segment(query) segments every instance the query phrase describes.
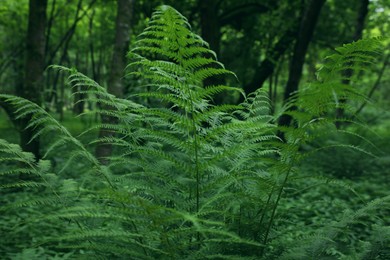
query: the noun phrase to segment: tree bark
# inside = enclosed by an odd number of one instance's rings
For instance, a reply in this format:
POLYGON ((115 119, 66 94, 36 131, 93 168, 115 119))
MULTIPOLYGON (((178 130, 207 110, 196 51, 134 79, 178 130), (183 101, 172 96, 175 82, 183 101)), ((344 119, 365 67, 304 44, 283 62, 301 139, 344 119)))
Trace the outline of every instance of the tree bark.
POLYGON ((279 1, 275 0, 265 4, 260 1, 256 2, 245 2, 237 4, 231 4, 228 8, 224 8, 220 14, 219 10, 223 2, 224 1, 218 0, 199 0, 198 4, 199 8, 200 18, 201 31, 201 35, 204 40, 209 43, 210 49, 214 51, 218 56, 220 52, 221 34, 221 27, 234 23, 237 19, 241 19, 249 16, 257 14, 264 13, 277 6, 279 1))
POLYGON ((18 127, 18 122, 15 117, 14 112, 13 114, 14 109, 12 105, 4 100, 0 98, 0 110, 3 109, 15 127, 18 127))
POLYGON ((88 31, 90 39, 89 40, 89 48, 91 63, 91 69, 94 81, 99 82, 96 65, 95 52, 95 48, 93 34, 93 25, 95 13, 95 10, 92 10, 92 12, 89 18, 89 24, 88 31))
MULTIPOLYGON (((81 20, 83 16, 87 14, 87 11, 84 10, 84 12, 80 17, 79 14, 82 10, 82 0, 78 0, 77 7, 73 24, 65 34, 64 36, 53 52, 49 56, 48 60, 47 65, 51 65, 57 53, 63 45, 64 45, 58 64, 63 64, 68 55, 68 51, 69 45, 72 39, 75 34, 77 26, 77 23, 81 20)), ((51 84, 52 86, 49 92, 49 95, 47 101, 50 102, 54 100, 57 104, 58 96, 57 86, 60 75, 60 71, 56 71, 53 81, 51 84)), ((95 0, 90 3, 88 9, 91 8, 95 1, 95 0)))
MULTIPOLYGON (((108 83, 108 92, 118 97, 123 97, 123 85, 122 78, 124 70, 126 66, 126 53, 128 49, 130 37, 131 22, 133 14, 134 0, 117 0, 117 6, 116 27, 114 49, 112 57, 111 66, 108 83)), ((108 143, 97 145, 96 150, 96 155, 102 163, 107 164, 108 162, 108 158, 112 153, 112 145, 108 143)), ((103 124, 114 124, 118 122, 115 118, 102 115, 101 119, 103 124)), ((114 134, 108 129, 101 128, 99 134, 99 138, 109 137, 114 134)), ((104 109, 110 109, 110 107, 104 107, 104 109)))
MULTIPOLYGON (((355 30, 352 41, 356 41, 362 38, 363 31, 365 22, 365 19, 368 13, 369 0, 361 0, 357 18, 355 25, 355 30)), ((344 97, 338 101, 341 105, 341 107, 337 108, 336 111, 336 119, 340 119, 344 117, 344 111, 345 113, 343 106, 347 101, 344 97)), ((350 80, 353 75, 353 71, 352 69, 348 69, 343 72, 343 78, 344 78, 342 82, 345 86, 350 84, 350 80)), ((341 121, 336 121, 335 125, 338 130, 341 126, 341 121)))
MULTIPOLYGON (((302 75, 303 66, 305 61, 305 57, 317 23, 320 12, 326 0, 311 0, 307 8, 306 9, 302 18, 298 35, 294 48, 293 56, 290 64, 289 75, 288 81, 286 87, 284 94, 284 103, 288 100, 292 93, 298 90, 299 83, 302 75)), ((279 121, 279 125, 286 126, 290 125, 292 118, 288 115, 282 115, 279 121)))
MULTIPOLYGON (((267 12, 272 8, 277 6, 278 1, 273 1, 272 3, 266 4, 258 2, 246 2, 235 4, 231 4, 220 13, 218 13, 219 10, 223 1, 219 0, 199 0, 199 7, 201 31, 201 35, 204 40, 209 43, 210 49, 214 51, 217 55, 219 57, 221 45, 221 27, 231 24, 237 21, 237 19, 241 19, 256 14, 267 12)), ((211 77, 213 78, 205 79, 204 86, 224 84, 224 81, 222 77, 211 77)), ((261 68, 267 70, 271 67, 273 72, 273 61, 267 60, 262 64, 261 68)), ((247 94, 257 89, 255 83, 243 87, 247 94)), ((214 98, 214 102, 217 104, 223 103, 225 97, 224 93, 218 95, 214 98)), ((285 38, 283 38, 277 48, 285 48, 282 45, 286 44, 285 38)), ((263 76, 262 71, 256 74, 256 77, 260 75, 263 76)), ((253 80, 257 82, 263 80, 263 78, 259 80, 257 78, 253 80)), ((269 73, 264 80, 268 79, 269 73)), ((281 52, 283 50, 277 50, 281 52)), ((270 57, 271 59, 275 57, 270 57)), ((241 101, 243 101, 242 97, 241 101)))
POLYGON ((354 35, 353 40, 356 41, 362 38, 365 22, 368 12, 369 0, 361 0, 360 7, 358 15, 356 22, 355 31, 354 35))
MULTIPOLYGON (((47 0, 29 0, 29 9, 28 28, 26 42, 27 57, 25 65, 25 73, 24 84, 18 91, 20 96, 25 98, 39 105, 42 103, 43 77, 45 66, 45 40, 46 16, 47 0)), ((31 128, 25 129, 31 117, 28 117, 21 120, 21 131, 20 135, 21 139, 21 147, 26 151, 31 152, 35 155, 36 159, 40 159, 39 150, 39 139, 30 140, 35 132, 31 128)))
POLYGON ((201 34, 202 38, 208 42, 210 46, 210 49, 214 51, 218 56, 220 51, 221 29, 218 13, 218 9, 219 1, 217 0, 200 0, 200 14, 201 34))
POLYGON ((63 44, 70 41, 70 40, 75 32, 78 22, 82 20, 84 16, 85 16, 89 13, 88 12, 93 6, 96 2, 98 0, 91 0, 91 1, 85 9, 82 8, 82 0, 77 3, 77 9, 74 22, 63 36, 59 42, 54 48, 54 50, 49 53, 48 51, 48 54, 47 65, 52 65, 52 64, 57 53, 59 51, 63 44), (78 14, 82 11, 80 15, 78 14))
POLYGON ((250 83, 249 83, 244 86, 244 90, 247 95, 255 91, 259 88, 261 88, 265 81, 272 75, 274 71, 278 61, 288 48, 293 40, 295 39, 298 32, 299 26, 292 26, 279 40, 271 50, 267 53, 266 57, 256 69, 256 71, 250 83))

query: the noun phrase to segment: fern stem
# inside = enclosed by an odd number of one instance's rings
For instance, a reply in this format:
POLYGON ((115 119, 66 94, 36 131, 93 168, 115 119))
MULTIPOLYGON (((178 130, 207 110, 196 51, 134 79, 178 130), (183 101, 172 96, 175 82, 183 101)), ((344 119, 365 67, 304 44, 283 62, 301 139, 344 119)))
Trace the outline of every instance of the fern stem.
POLYGON ((259 211, 257 215, 256 214, 256 218, 260 213, 262 210, 262 216, 261 214, 260 220, 258 226, 259 226, 259 230, 255 233, 255 235, 254 239, 256 239, 258 233, 260 233, 260 230, 266 214, 267 213, 267 209, 270 203, 272 196, 274 192, 274 187, 276 186, 273 186, 271 191, 268 196, 266 203, 263 209, 259 211))
POLYGON ((284 188, 286 185, 290 174, 293 167, 295 160, 296 162, 297 153, 295 153, 290 163, 286 173, 285 177, 281 186, 279 190, 278 195, 276 199, 275 203, 273 207, 271 215, 270 220, 267 227, 263 242, 264 246, 262 249, 261 254, 262 256, 266 247, 265 247, 268 241, 268 237, 273 223, 276 211, 277 208, 284 188))
MULTIPOLYGON (((196 124, 194 116, 195 112, 196 112, 194 107, 193 94, 189 86, 188 87, 190 103, 190 108, 192 127, 193 143, 194 147, 195 165, 196 186, 196 214, 198 214, 200 207, 200 185, 199 154, 199 143, 196 124)), ((200 234, 198 231, 196 235, 198 243, 198 247, 200 244, 200 234)))
POLYGON ((196 213, 200 212, 199 211, 200 205, 200 175, 198 161, 198 143, 197 136, 198 135, 194 134, 194 143, 195 161, 195 165, 196 183, 196 213))
MULTIPOLYGON (((198 213, 200 208, 200 179, 199 162, 199 158, 198 151, 199 153, 198 146, 199 146, 195 120, 193 114, 195 112, 192 100, 191 90, 189 90, 190 92, 191 106, 191 117, 193 130, 194 146, 195 165, 196 185, 196 213, 198 213)), ((197 238, 198 244, 200 241, 200 234, 201 233, 197 232, 197 238)))

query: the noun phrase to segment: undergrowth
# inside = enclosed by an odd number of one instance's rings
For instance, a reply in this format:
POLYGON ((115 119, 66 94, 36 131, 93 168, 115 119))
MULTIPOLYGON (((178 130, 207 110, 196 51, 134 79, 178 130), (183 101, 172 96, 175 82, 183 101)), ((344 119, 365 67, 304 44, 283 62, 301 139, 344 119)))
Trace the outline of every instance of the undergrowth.
POLYGON ((318 150, 337 147, 358 151, 370 156, 370 152, 352 144, 333 143, 320 146, 314 141, 331 133, 340 133, 360 138, 370 146, 370 141, 352 131, 337 129, 334 125, 336 120, 351 124, 362 124, 353 118, 336 119, 331 116, 337 107, 342 105, 345 111, 350 111, 349 102, 339 103, 339 99, 362 101, 365 97, 351 86, 342 84, 341 73, 350 63, 356 71, 368 68, 382 48, 381 38, 362 40, 339 48, 336 53, 328 57, 319 75, 319 80, 294 95, 284 109, 284 113, 294 117, 294 126, 281 128, 276 124, 278 117, 271 115, 267 91, 259 90, 249 96, 239 105, 216 105, 212 98, 221 93, 238 92, 242 94, 241 89, 220 85, 205 85, 206 79, 216 76, 235 77, 234 73, 224 68, 206 42, 193 32, 186 18, 171 7, 161 6, 154 13, 147 27, 137 40, 136 46, 129 54, 128 76, 146 91, 123 99, 113 96, 97 83, 74 69, 57 66, 52 67, 69 74, 69 84, 75 88, 81 85, 89 87, 85 91, 87 101, 103 104, 106 109, 92 112, 114 118, 113 124, 96 125, 75 137, 59 122, 42 108, 27 100, 12 95, 0 95, 1 99, 13 105, 18 118, 33 115, 28 127, 35 128, 36 136, 44 136, 48 145, 44 159, 37 162, 30 153, 23 152, 18 145, 0 139, 1 216, 2 255, 9 258, 54 257, 60 258, 147 259, 312 259, 341 254, 337 239, 353 235, 347 228, 360 223, 368 223, 374 227, 364 229, 365 234, 358 239, 368 239, 355 246, 342 238, 344 244, 353 247, 364 246, 352 253, 368 260, 383 256, 390 237, 384 212, 388 212, 390 195, 368 201, 360 200, 355 210, 341 214, 327 223, 315 222, 319 213, 288 207, 292 201, 310 201, 304 191, 314 189, 320 194, 328 193, 331 186, 341 187, 357 198, 359 194, 346 184, 323 176, 305 176, 299 169, 300 162, 318 150), (89 147, 107 142, 115 147, 114 152, 107 160, 108 164, 101 164, 89 147), (102 128, 112 131, 112 136, 85 143, 83 136, 102 128), (50 159, 59 152, 65 160, 53 166, 50 159), (284 132, 285 140, 278 138, 279 131, 284 132))

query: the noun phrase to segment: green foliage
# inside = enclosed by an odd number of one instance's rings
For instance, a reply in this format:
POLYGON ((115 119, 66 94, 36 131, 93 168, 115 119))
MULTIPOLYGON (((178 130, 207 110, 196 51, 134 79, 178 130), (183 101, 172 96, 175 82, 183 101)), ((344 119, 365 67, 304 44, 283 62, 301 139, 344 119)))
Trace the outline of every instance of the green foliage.
MULTIPOLYGON (((1 233, 7 233, 21 244, 12 248, 9 242, 2 244, 0 250, 10 257, 40 257, 44 255, 67 258, 189 259, 269 259, 282 257, 299 259, 329 255, 330 242, 338 233, 346 233, 344 228, 374 212, 388 206, 388 196, 374 201, 342 217, 337 224, 324 225, 317 235, 308 230, 293 231, 306 238, 307 244, 300 246, 291 243, 288 229, 282 230, 284 213, 281 201, 291 187, 290 182, 300 180, 298 164, 305 155, 301 150, 302 146, 309 144, 323 131, 330 129, 335 121, 325 116, 334 100, 320 98, 330 80, 315 84, 310 95, 316 102, 309 101, 307 89, 297 95, 289 105, 299 108, 291 113, 297 123, 296 127, 279 129, 274 123, 277 119, 269 114, 269 103, 266 93, 260 90, 246 98, 245 102, 239 105, 215 105, 212 97, 225 91, 241 92, 229 86, 205 86, 203 82, 210 77, 234 75, 216 60, 215 55, 201 38, 193 33, 186 18, 169 6, 160 6, 153 15, 148 26, 137 40, 136 46, 130 53, 129 75, 139 81, 146 90, 128 99, 116 98, 97 83, 76 70, 58 66, 53 67, 69 74, 69 84, 76 89, 84 89, 88 101, 98 103, 110 108, 96 111, 99 115, 113 117, 115 123, 94 126, 75 138, 66 128, 42 108, 24 99, 8 95, 0 95, 0 99, 13 105, 17 117, 33 115, 29 126, 37 129, 36 136, 44 136, 48 144, 45 160, 59 151, 67 160, 52 168, 48 160, 35 161, 31 154, 23 152, 18 146, 1 140, 1 193, 10 196, 8 191, 17 191, 12 199, 4 200, 0 209, 3 216, 0 221, 7 224, 1 233), (116 148, 107 165, 102 165, 91 151, 91 144, 110 143, 116 148), (84 143, 82 137, 97 128, 106 128, 116 135, 84 143), (286 144, 276 136, 278 130, 284 131, 287 138, 286 144), (32 237, 23 241, 22 234, 27 234, 32 237), (40 234, 45 225, 52 227, 40 234), (11 214, 17 214, 18 218, 11 218, 11 214), (22 181, 19 177, 29 175, 22 181)), ((380 238, 375 236, 362 254, 370 255, 380 251, 389 237, 380 238)), ((350 48, 368 48, 357 43, 350 48)), ((347 52, 340 52, 341 59, 346 59, 347 52)), ((335 65, 331 62, 327 68, 331 71, 335 65)), ((386 230, 384 223, 377 230, 386 230)), ((357 151, 358 146, 348 145, 357 151)))

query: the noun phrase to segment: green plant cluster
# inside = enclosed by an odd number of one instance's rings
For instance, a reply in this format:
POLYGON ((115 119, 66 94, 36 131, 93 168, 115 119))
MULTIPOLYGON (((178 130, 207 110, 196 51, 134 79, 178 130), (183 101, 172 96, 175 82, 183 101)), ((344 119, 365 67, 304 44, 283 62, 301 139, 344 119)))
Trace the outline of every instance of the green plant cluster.
MULTIPOLYGON (((277 127, 278 116, 271 115, 267 94, 261 89, 249 96, 239 105, 216 105, 213 99, 217 94, 242 91, 229 86, 204 84, 213 76, 235 76, 221 64, 206 42, 193 32, 186 18, 169 6, 161 6, 154 13, 147 27, 137 40, 137 45, 130 53, 129 76, 143 86, 146 91, 124 99, 115 97, 94 81, 73 69, 57 66, 53 67, 68 73, 71 87, 87 86, 88 101, 103 104, 105 108, 96 113, 114 118, 113 123, 93 126, 80 136, 102 127, 113 132, 113 136, 84 143, 82 138, 76 137, 44 109, 20 97, 0 95, 1 99, 14 105, 17 117, 33 116, 29 126, 36 129, 36 137, 44 136, 48 146, 44 159, 37 162, 31 154, 22 151, 19 146, 0 139, 1 217, 1 232, 3 239, 0 250, 4 256, 16 259, 72 259, 76 258, 129 259, 313 259, 349 253, 333 245, 339 236, 353 236, 348 228, 359 223, 374 223, 375 228, 365 228, 362 238, 368 240, 351 246, 364 245, 364 250, 355 253, 368 259, 375 259, 389 253, 386 248, 390 238, 384 212, 388 211, 390 195, 375 199, 333 219, 328 223, 318 223, 318 217, 330 202, 325 199, 319 204, 314 203, 332 183, 328 178, 305 177, 300 171, 299 165, 308 153, 303 150, 319 137, 339 131, 334 126, 335 119, 328 115, 338 105, 333 92, 349 98, 360 95, 348 95, 349 87, 336 85, 333 77, 322 76, 321 81, 294 96, 286 106, 286 113, 294 118, 294 127, 277 127), (92 153, 90 146, 108 142, 116 148, 105 165, 92 153), (60 151, 65 160, 52 165, 49 158, 60 151), (313 185, 315 189, 314 197, 299 190, 313 185), (290 208, 291 204, 302 208, 290 208), (283 131, 284 141, 280 136, 283 131)), ((359 43, 344 46, 346 51, 331 57, 323 72, 330 75, 352 59, 356 69, 362 69, 361 64, 372 60, 380 46, 380 39, 371 39, 371 45, 359 43), (375 45, 375 52, 367 48, 375 45)), ((359 151, 360 147, 349 144, 332 144, 328 147, 340 146, 359 151)), ((322 148, 313 147, 309 153, 322 148)), ((346 245, 350 240, 342 238, 346 245)))

